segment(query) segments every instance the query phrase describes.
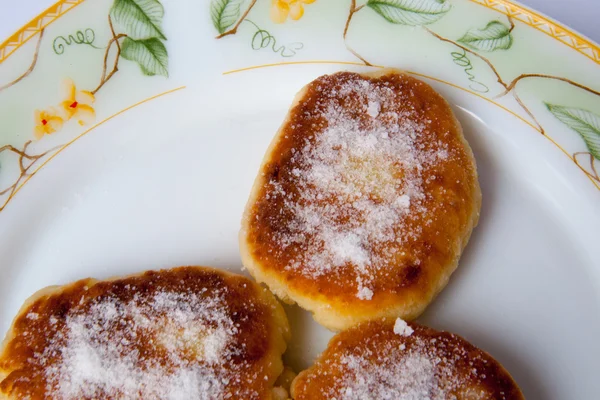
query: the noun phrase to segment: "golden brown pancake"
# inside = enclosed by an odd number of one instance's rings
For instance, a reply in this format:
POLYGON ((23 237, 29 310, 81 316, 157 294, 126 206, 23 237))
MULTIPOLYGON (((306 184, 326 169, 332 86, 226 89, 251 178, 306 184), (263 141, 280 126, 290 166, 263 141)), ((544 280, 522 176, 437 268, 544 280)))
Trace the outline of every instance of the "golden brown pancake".
POLYGON ((271 399, 274 383, 283 370, 281 358, 290 335, 287 319, 281 306, 270 292, 244 277, 204 267, 182 267, 103 281, 85 279, 68 285, 48 288, 37 293, 27 301, 14 321, 0 351, 0 399, 54 399, 58 400, 111 399, 271 399))
POLYGON ((300 373, 291 385, 292 397, 296 400, 336 399, 341 400, 395 400, 399 399, 410 400, 430 399, 435 400, 453 399, 458 400, 524 400, 522 393, 507 371, 488 354, 472 345, 459 336, 445 332, 441 332, 413 323, 407 323, 400 319, 387 319, 360 324, 333 337, 327 348, 312 367, 300 373))
POLYGON ((303 88, 296 97, 284 122, 267 151, 245 210, 240 235, 241 254, 245 266, 259 282, 264 282, 284 301, 297 303, 314 314, 316 321, 331 329, 338 330, 369 319, 400 316, 409 320, 417 317, 447 283, 478 220, 481 196, 473 154, 448 103, 427 84, 397 70, 386 69, 377 72, 362 74, 343 72, 318 78, 303 88))

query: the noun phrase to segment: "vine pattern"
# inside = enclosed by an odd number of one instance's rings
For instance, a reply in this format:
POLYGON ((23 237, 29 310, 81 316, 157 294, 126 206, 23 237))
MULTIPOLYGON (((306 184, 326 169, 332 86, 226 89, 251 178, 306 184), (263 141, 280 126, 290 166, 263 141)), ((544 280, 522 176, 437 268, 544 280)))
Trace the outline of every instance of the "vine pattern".
POLYGON ((281 45, 277 46, 277 40, 270 32, 260 27, 254 22, 248 19, 244 20, 252 25, 257 29, 251 39, 251 46, 253 50, 259 50, 269 48, 275 53, 279 54, 282 57, 287 58, 295 56, 298 52, 304 48, 304 44, 300 42, 293 42, 286 45, 281 45))
POLYGON ((467 75, 468 79, 472 83, 468 86, 473 90, 480 93, 487 93, 490 91, 489 87, 482 82, 476 79, 476 77, 473 72, 474 68, 472 64, 465 51, 461 49, 463 51, 454 51, 450 53, 452 57, 453 62, 458 66, 464 69, 465 74, 467 75))
MULTIPOLYGON (((518 95, 518 85, 521 81, 531 79, 543 79, 560 81, 596 96, 600 96, 599 91, 564 77, 535 73, 522 74, 511 80, 505 80, 484 52, 508 50, 512 44, 512 32, 516 28, 512 18, 508 17, 508 25, 493 20, 483 29, 469 30, 462 38, 455 40, 442 36, 428 27, 448 13, 451 7, 447 4, 447 0, 367 0, 363 5, 357 5, 356 0, 350 0, 348 14, 342 35, 346 49, 367 66, 374 66, 347 43, 347 37, 356 13, 369 9, 380 15, 391 24, 417 26, 439 40, 457 48, 451 52, 452 60, 457 66, 463 68, 471 89, 483 93, 490 93, 490 87, 476 78, 471 57, 477 58, 488 66, 502 90, 495 98, 511 94, 522 109, 535 123, 539 132, 544 135, 546 130, 518 95), (427 7, 431 13, 420 15, 419 11, 427 7)), ((68 45, 86 45, 99 49, 105 49, 99 83, 90 93, 95 96, 118 72, 120 59, 136 62, 144 75, 168 75, 168 54, 163 42, 166 38, 160 27, 164 11, 160 0, 145 0, 153 7, 155 14, 150 16, 135 8, 135 0, 114 0, 108 16, 108 24, 111 36, 104 48, 95 45, 95 31, 90 28, 66 36, 57 36, 52 43, 52 48, 57 55, 63 54, 68 45), (115 30, 114 21, 121 26, 121 31, 115 30)), ((596 164, 600 159, 600 116, 586 110, 552 106, 548 108, 553 115, 569 128, 582 136, 589 150, 573 153, 571 157, 575 164, 596 182, 600 183, 600 178, 596 164)), ((226 15, 231 21, 221 25, 217 39, 236 34, 240 25, 246 20, 256 28, 250 43, 254 50, 269 49, 283 57, 292 57, 305 46, 298 41, 282 46, 271 33, 247 18, 258 0, 245 1, 249 4, 243 9, 244 0, 212 0, 211 7, 217 3, 223 6, 221 16, 226 15)), ((20 148, 10 145, 0 146, 0 153, 9 152, 16 155, 20 174, 15 181, 0 190, 0 196, 8 195, 0 209, 4 209, 23 180, 31 174, 32 168, 47 156, 53 154, 60 146, 38 152, 30 150, 33 142, 29 140, 20 148)), ((27 78, 36 67, 44 33, 42 28, 39 33, 31 63, 23 73, 12 81, 0 86, 0 93, 27 78)))
POLYGON ((64 54, 65 50, 65 46, 78 45, 87 45, 93 48, 98 49, 102 49, 102 47, 98 47, 94 45, 95 37, 95 31, 89 27, 84 30, 79 30, 74 33, 76 34, 70 34, 66 37, 61 35, 56 37, 53 41, 53 45, 52 47, 55 54, 60 55, 64 54))
MULTIPOLYGON (((135 0, 113 0, 107 19, 111 36, 106 46, 98 85, 93 90, 77 92, 66 100, 67 115, 59 117, 54 115, 51 116, 61 121, 70 119, 77 116, 77 108, 85 107, 88 114, 96 115, 91 104, 82 104, 74 96, 84 94, 88 103, 93 103, 96 95, 118 72, 121 58, 138 64, 142 73, 149 76, 159 75, 168 76, 168 55, 164 42, 166 38, 161 29, 164 8, 159 0, 145 0, 145 6, 140 8, 135 0), (115 23, 123 30, 117 33, 115 23)), ((5 196, 0 205, 0 212, 4 210, 24 180, 31 175, 31 170, 48 156, 52 155, 62 147, 61 145, 36 153, 29 150, 33 141, 27 140, 21 149, 11 145, 0 146, 0 153, 9 152, 17 155, 17 161, 20 173, 8 186, 0 189, 0 196, 5 196)), ((56 54, 63 54, 67 45, 88 45, 95 48, 103 49, 94 45, 95 32, 89 28, 71 35, 56 37, 53 41, 53 49, 56 54)), ((0 87, 0 92, 13 86, 29 76, 36 66, 44 33, 44 28, 39 32, 32 62, 29 68, 16 79, 0 87)), ((42 116, 55 112, 51 110, 42 111, 42 116)), ((52 134, 59 129, 46 130, 46 134, 52 134)), ((46 124, 46 120, 42 118, 41 123, 46 124)), ((79 123, 83 125, 84 121, 80 119, 79 123)), ((75 87, 71 80, 73 91, 75 87)))
MULTIPOLYGON (((523 80, 537 78, 563 82, 597 96, 600 96, 599 91, 564 77, 537 73, 524 73, 509 81, 504 79, 489 58, 481 53, 508 50, 512 46, 513 40, 512 33, 515 28, 514 20, 507 14, 508 26, 498 21, 490 21, 484 28, 468 30, 461 38, 454 40, 443 36, 428 27, 442 18, 451 10, 452 6, 448 0, 367 0, 364 4, 358 5, 356 0, 350 0, 348 12, 342 35, 346 49, 367 66, 375 66, 347 43, 347 38, 354 16, 363 10, 370 9, 392 24, 419 27, 434 37, 457 48, 451 55, 455 64, 464 69, 470 89, 482 93, 491 93, 490 87, 482 82, 478 81, 473 72, 474 67, 469 56, 477 58, 487 65, 496 78, 497 83, 503 90, 493 98, 498 98, 511 94, 519 106, 533 121, 538 132, 545 136, 545 128, 534 114, 519 96, 517 84, 523 80)), ((600 153, 595 151, 596 145, 600 147, 600 117, 585 110, 575 110, 580 113, 587 113, 584 119, 570 119, 554 115, 564 124, 581 135, 590 151, 574 153, 570 156, 573 162, 591 179, 600 184, 600 180, 595 163, 600 161, 600 153), (579 159, 589 157, 590 166, 586 167, 581 164, 579 159)), ((256 4, 257 0, 252 0, 242 13, 240 0, 212 0, 211 7, 218 3, 224 11, 230 11, 228 15, 229 22, 224 26, 215 21, 215 26, 223 27, 228 29, 219 29, 220 34, 215 38, 220 39, 226 36, 236 34, 239 26, 256 4), (233 8, 226 9, 234 3, 237 8, 237 14, 233 8)))

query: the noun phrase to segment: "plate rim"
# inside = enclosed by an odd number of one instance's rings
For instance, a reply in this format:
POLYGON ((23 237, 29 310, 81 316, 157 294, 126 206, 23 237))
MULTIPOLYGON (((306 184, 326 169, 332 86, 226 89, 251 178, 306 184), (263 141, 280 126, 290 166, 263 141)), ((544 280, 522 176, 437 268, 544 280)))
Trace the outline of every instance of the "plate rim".
MULTIPOLYGON (((575 51, 592 61, 591 69, 600 71, 600 45, 564 25, 513 0, 460 0, 465 4, 474 4, 506 16, 511 24, 510 32, 514 26, 513 19, 550 37, 561 44, 575 51)), ((572 81, 566 78, 533 74, 521 74, 507 85, 498 74, 493 64, 485 57, 469 50, 452 40, 443 38, 426 28, 429 32, 443 41, 451 43, 478 57, 489 65, 501 84, 507 90, 495 97, 482 96, 478 90, 473 90, 429 74, 406 70, 408 74, 447 85, 476 96, 499 107, 541 134, 570 159, 587 177, 595 188, 600 191, 600 181, 597 174, 592 153, 580 152, 570 154, 561 143, 545 133, 543 128, 514 92, 516 100, 533 120, 537 127, 521 115, 497 102, 496 98, 508 94, 520 79, 527 77, 546 77, 564 81, 600 96, 599 92, 572 81), (588 172, 577 160, 577 154, 589 154, 593 173, 588 172)), ((59 0, 54 4, 45 10, 0 44, 0 65, 31 39, 37 37, 37 42, 33 62, 26 72, 7 85, 0 86, 0 90, 10 87, 28 75, 35 65, 44 29, 86 0, 59 0)), ((137 105, 161 96, 186 87, 178 86, 156 93, 124 108, 95 124, 66 143, 43 153, 40 157, 52 151, 55 152, 40 164, 29 174, 21 175, 5 202, 0 208, 1 213, 20 189, 43 167, 72 143, 108 120, 137 105)), ((228 75, 253 69, 294 64, 346 64, 382 68, 382 66, 371 64, 349 48, 346 42, 346 47, 363 62, 320 60, 281 62, 270 64, 261 64, 223 71, 220 75, 228 75)), ((351 0, 354 7, 351 11, 346 24, 346 30, 353 14, 365 5, 356 7, 356 0, 351 0)), ((217 36, 218 39, 229 34, 234 34, 240 21, 234 28, 217 36)), ((547 107, 563 124, 567 124, 550 109, 551 104, 545 103, 547 107)), ((247 9, 245 15, 250 11, 256 1, 254 0, 247 9)), ((105 84, 104 80, 92 94, 105 84)), ((12 146, 8 145, 0 148, 0 151, 12 146)), ((564 112, 571 111, 560 105, 564 112)), ((23 150, 19 154, 25 153, 28 142, 23 150)), ((344 43, 346 40, 346 31, 344 31, 344 43)), ((4 190, 0 195, 8 192, 4 190)), ((572 109, 576 111, 584 110, 572 109)))
MULTIPOLYGON (((540 31, 578 52, 600 65, 600 44, 555 19, 513 0, 465 0, 495 11, 516 19, 535 29, 540 31)), ((27 42, 43 29, 86 0, 59 0, 32 19, 0 43, 0 64, 10 57, 15 51, 27 42)))

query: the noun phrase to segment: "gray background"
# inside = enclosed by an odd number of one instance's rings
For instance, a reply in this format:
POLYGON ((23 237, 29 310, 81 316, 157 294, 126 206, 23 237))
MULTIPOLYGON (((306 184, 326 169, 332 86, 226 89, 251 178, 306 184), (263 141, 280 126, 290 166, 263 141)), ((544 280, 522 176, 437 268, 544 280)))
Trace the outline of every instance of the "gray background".
MULTIPOLYGON (((545 14, 572 28, 600 44, 600 0, 521 0, 522 4, 545 14)), ((26 23, 48 7, 54 4, 57 0, 0 0, 0 42, 13 33, 26 23)))

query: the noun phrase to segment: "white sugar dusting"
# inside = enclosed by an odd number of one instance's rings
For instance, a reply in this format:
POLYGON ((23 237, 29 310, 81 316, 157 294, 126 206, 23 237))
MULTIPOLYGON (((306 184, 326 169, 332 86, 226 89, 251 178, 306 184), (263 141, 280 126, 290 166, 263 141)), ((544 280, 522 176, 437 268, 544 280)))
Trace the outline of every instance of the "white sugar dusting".
POLYGON ((423 188, 423 172, 448 154, 443 144, 426 148, 419 140, 419 135, 425 130, 427 121, 420 121, 413 112, 399 113, 396 102, 402 101, 391 88, 361 80, 347 82, 323 104, 321 115, 327 122, 327 127, 313 138, 307 138, 301 149, 295 149, 290 161, 296 166, 291 172, 301 193, 296 196, 288 196, 277 181, 271 181, 272 195, 283 199, 284 208, 292 211, 294 218, 283 233, 277 233, 276 239, 283 252, 290 245, 301 246, 304 251, 285 268, 293 269, 311 277, 321 276, 345 267, 351 267, 356 277, 356 297, 367 302, 376 294, 372 285, 376 271, 386 268, 398 245, 410 238, 418 238, 419 228, 407 229, 405 222, 426 212, 423 202, 426 198, 423 188), (340 106, 340 98, 350 98, 358 105, 351 107, 340 106))
POLYGON ((26 318, 30 320, 34 320, 34 321, 38 319, 39 318, 39 314, 34 312, 29 312, 26 316, 26 318))
MULTIPOLYGON (((356 349, 342 353, 338 361, 332 361, 342 373, 335 378, 333 384, 323 390, 324 397, 342 400, 439 400, 456 399, 455 394, 460 393, 468 381, 478 382, 486 376, 479 375, 474 367, 470 370, 459 370, 456 362, 469 356, 464 349, 455 347, 443 339, 421 337, 407 339, 412 343, 393 340, 384 344, 373 337, 366 338, 366 347, 357 352, 356 349), (374 348, 368 344, 371 339, 378 343, 374 348)), ((474 387, 469 393, 477 398, 492 398, 474 387)))
POLYGON ((340 390, 341 400, 412 400, 435 399, 445 399, 443 391, 439 389, 435 372, 435 364, 426 356, 417 352, 407 355, 393 363, 389 363, 384 366, 376 366, 363 357, 352 355, 345 356, 340 360, 347 372, 347 377, 344 382, 343 388, 340 390))
POLYGON ((371 300, 373 296, 373 291, 370 289, 366 287, 360 287, 358 292, 357 297, 362 300, 371 300))
POLYGON ((411 335, 414 331, 403 319, 399 318, 397 318, 395 322, 393 330, 395 334, 407 337, 411 335))
POLYGON ((375 118, 379 115, 380 108, 380 104, 377 102, 373 101, 369 101, 368 103, 367 110, 367 114, 372 117, 375 118))
POLYGON ((122 304, 109 297, 94 301, 86 312, 72 311, 67 315, 65 329, 54 338, 43 354, 36 355, 42 363, 45 359, 58 358, 46 370, 47 387, 46 392, 49 397, 66 400, 107 396, 112 398, 181 400, 186 399, 211 399, 223 397, 225 384, 233 377, 221 366, 236 352, 227 348, 232 338, 238 331, 236 325, 226 313, 224 303, 218 292, 205 296, 188 293, 157 292, 152 298, 144 300, 136 295, 130 302, 122 304), (142 340, 151 351, 164 356, 158 358, 140 352, 134 344, 142 340))

